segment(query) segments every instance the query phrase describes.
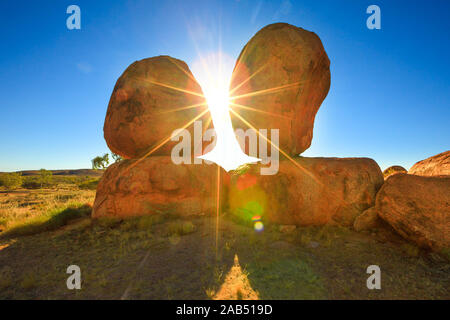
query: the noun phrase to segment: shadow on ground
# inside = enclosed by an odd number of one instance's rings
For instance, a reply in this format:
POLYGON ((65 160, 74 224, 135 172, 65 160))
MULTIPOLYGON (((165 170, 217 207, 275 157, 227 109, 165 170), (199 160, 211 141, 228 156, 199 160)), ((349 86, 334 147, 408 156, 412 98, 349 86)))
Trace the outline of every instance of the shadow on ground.
POLYGON ((163 217, 123 220, 101 220, 92 222, 89 218, 81 218, 55 231, 0 241, 0 299, 227 299, 449 299, 450 263, 439 256, 422 251, 408 244, 387 230, 380 230, 370 234, 363 234, 339 227, 299 228, 287 233, 278 232, 278 226, 266 226, 265 230, 259 233, 250 228, 222 218, 219 224, 219 237, 216 238, 216 222, 214 218, 198 217, 187 220, 163 217), (79 265, 82 275, 82 290, 68 290, 66 286, 66 269, 71 264, 79 265), (367 277, 366 268, 374 264, 379 265, 382 273, 382 290, 368 290, 366 284, 367 277))

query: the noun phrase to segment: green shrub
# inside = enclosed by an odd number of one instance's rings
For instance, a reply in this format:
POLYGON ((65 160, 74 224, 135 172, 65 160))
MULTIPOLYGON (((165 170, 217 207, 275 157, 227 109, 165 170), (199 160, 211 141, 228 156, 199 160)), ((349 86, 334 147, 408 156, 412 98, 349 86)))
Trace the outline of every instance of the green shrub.
POLYGON ((98 184, 100 179, 96 178, 94 178, 92 179, 86 180, 79 183, 78 182, 78 186, 80 189, 91 190, 96 190, 98 184))
POLYGON ((3 186, 8 189, 15 189, 21 186, 22 185, 22 181, 23 179, 21 174, 19 173, 11 172, 13 173, 5 173, 0 175, 0 186, 3 186))
POLYGON ((50 186, 50 185, 52 182, 52 177, 53 179, 52 173, 51 171, 44 169, 40 169, 39 174, 39 181, 42 189, 43 186, 50 186))
POLYGON ((22 183, 22 187, 26 188, 27 189, 37 189, 41 187, 41 184, 38 177, 36 176, 25 176, 22 183))

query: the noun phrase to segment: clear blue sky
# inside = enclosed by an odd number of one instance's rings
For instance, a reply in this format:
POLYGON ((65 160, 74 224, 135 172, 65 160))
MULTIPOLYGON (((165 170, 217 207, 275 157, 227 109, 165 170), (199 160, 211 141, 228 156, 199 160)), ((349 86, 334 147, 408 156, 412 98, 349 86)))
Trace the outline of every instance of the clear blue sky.
POLYGON ((235 59, 244 45, 261 27, 274 22, 286 22, 315 32, 321 39, 331 61, 331 89, 317 115, 312 145, 304 156, 372 157, 384 168, 397 163, 408 168, 417 161, 446 150, 450 149, 450 18, 450 1, 379 1, 320 1, 316 0, 300 1, 236 0, 220 1, 79 1, 44 1, 2 0, 0 6, 0 170, 89 168, 92 157, 109 151, 103 138, 103 123, 109 99, 116 80, 130 63, 143 58, 165 54, 181 59, 190 64, 197 58, 196 46, 203 53, 216 51, 221 38, 223 51, 235 59), (71 3, 81 7, 81 30, 67 30, 66 25, 66 9, 71 3), (376 3, 381 9, 381 30, 369 30, 366 26, 366 7, 376 3))

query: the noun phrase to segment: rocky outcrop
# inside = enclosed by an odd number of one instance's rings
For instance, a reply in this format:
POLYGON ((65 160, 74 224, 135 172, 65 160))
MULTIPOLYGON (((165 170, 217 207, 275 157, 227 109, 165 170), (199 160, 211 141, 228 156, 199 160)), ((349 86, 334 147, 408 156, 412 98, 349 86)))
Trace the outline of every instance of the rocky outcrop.
MULTIPOLYGON (((257 129, 279 129, 279 147, 290 155, 298 155, 309 147, 311 143, 315 116, 330 87, 330 62, 320 39, 315 33, 284 23, 277 23, 269 25, 258 31, 242 50, 235 67, 230 87, 230 96, 234 98, 233 111, 238 113, 257 129)), ((247 129, 248 125, 232 114, 232 121, 235 128, 247 129)))
MULTIPOLYGON (((217 200, 217 166, 204 164, 193 165, 175 165, 168 156, 153 156, 141 160, 124 160, 109 166, 99 183, 93 208, 93 218, 104 217, 124 217, 155 214, 164 212, 179 215, 200 215, 215 212, 217 200)), ((222 192, 224 197, 226 193, 222 192)))
POLYGON ((439 176, 450 175, 450 150, 449 150, 428 158, 424 160, 418 162, 411 167, 408 173, 416 175, 425 176, 439 176))
POLYGON ((279 162, 279 172, 275 175, 260 175, 261 164, 250 165, 246 171, 232 174, 230 180, 228 203, 230 213, 242 219, 250 221, 255 216, 262 216, 262 220, 287 225, 296 225, 301 226, 337 223, 348 226, 353 225, 355 218, 368 208, 374 206, 376 193, 383 183, 383 178, 380 168, 373 159, 361 158, 307 158, 301 157, 291 161, 286 159, 279 162))
POLYGON ((208 120, 209 112, 205 103, 200 86, 193 77, 187 65, 182 61, 166 56, 159 56, 134 62, 128 67, 117 81, 110 99, 104 125, 104 136, 109 148, 115 153, 125 158, 137 158, 159 146, 152 154, 157 155, 169 155, 172 148, 177 142, 170 141, 170 137, 174 130, 186 127, 192 134, 193 124, 188 125, 191 120, 197 118, 203 122, 203 126, 210 125, 208 120), (206 114, 202 117, 198 116, 206 109, 206 114))
POLYGON ((398 165, 394 165, 389 167, 383 171, 384 178, 386 179, 390 176, 394 174, 403 173, 407 173, 408 171, 403 167, 398 165))
POLYGON ((414 242, 419 246, 438 250, 450 247, 450 177, 425 177, 407 174, 396 174, 387 179, 380 190, 377 196, 375 209, 380 217, 388 223, 402 236, 406 239, 414 242))
POLYGON ((361 231, 373 229, 381 226, 381 220, 378 215, 375 209, 375 207, 371 207, 363 212, 362 214, 356 217, 353 227, 354 227, 355 231, 361 231))

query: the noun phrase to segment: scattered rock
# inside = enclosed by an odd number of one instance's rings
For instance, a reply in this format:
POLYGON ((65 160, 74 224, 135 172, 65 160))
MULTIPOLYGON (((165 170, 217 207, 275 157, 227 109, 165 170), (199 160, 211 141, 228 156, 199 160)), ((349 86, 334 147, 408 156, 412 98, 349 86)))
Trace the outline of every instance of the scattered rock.
POLYGON ((403 174, 398 174, 392 176, 386 180, 377 195, 375 209, 380 217, 388 223, 404 238, 415 243, 420 246, 437 250, 450 247, 450 177, 424 177, 415 175, 403 174))
POLYGON ((354 224, 354 229, 359 232, 360 231, 368 230, 373 229, 379 227, 381 222, 375 209, 375 207, 371 207, 363 212, 362 214, 356 217, 354 224))
POLYGON ((291 233, 296 229, 296 225, 280 225, 279 227, 279 231, 282 233, 291 233))
POLYGON ((396 165, 389 167, 383 171, 384 178, 385 180, 390 176, 394 174, 402 173, 406 173, 408 172, 404 167, 396 165))
POLYGON ((124 160, 109 166, 98 185, 92 216, 96 218, 104 216, 113 217, 122 217, 155 214, 164 212, 179 215, 191 215, 216 212, 217 176, 217 167, 213 165, 202 164, 194 165, 177 165, 173 164, 170 157, 161 156, 147 157, 141 161, 135 160, 124 160))
MULTIPOLYGON (((195 80, 185 62, 166 56, 159 56, 134 62, 125 71, 117 81, 110 99, 104 125, 104 137, 111 151, 125 158, 137 158, 149 151, 171 136, 174 130, 182 128, 203 111, 208 109, 205 105, 196 108, 180 109, 189 106, 204 103, 205 99, 197 94, 202 95, 201 87, 195 80)), ((151 154, 155 155, 169 155, 174 145, 179 142, 168 141, 160 148, 151 154)), ((208 122, 209 111, 201 119, 205 127, 208 122)), ((193 124, 186 128, 193 134, 193 124)))
MULTIPOLYGON (((245 107, 231 105, 232 109, 238 113, 257 129, 279 129, 279 145, 281 149, 292 155, 298 155, 309 147, 311 143, 315 116, 330 87, 330 62, 320 39, 315 33, 284 23, 278 23, 269 25, 258 31, 242 50, 235 67, 230 87, 232 97, 237 97, 234 102, 245 107), (261 94, 251 94, 261 92, 267 89, 271 90, 261 94), (256 108, 256 112, 246 107, 256 108)), ((233 127, 247 130, 248 126, 232 114, 233 127)))
POLYGON ((245 174, 233 174, 230 178, 230 183, 228 201, 230 213, 249 221, 255 216, 262 216, 269 221, 280 224, 301 226, 316 225, 323 225, 336 222, 348 226, 353 225, 354 219, 366 209, 374 206, 376 194, 383 182, 383 177, 380 169, 376 162, 371 159, 363 158, 311 158, 297 157, 294 162, 282 159, 279 163, 279 172, 275 175, 260 175, 261 164, 251 165, 245 174), (249 180, 253 183, 240 183, 240 180, 249 180))
POLYGON ((441 176, 450 175, 450 150, 446 151, 418 162, 411 167, 408 173, 411 174, 423 176, 441 176))

